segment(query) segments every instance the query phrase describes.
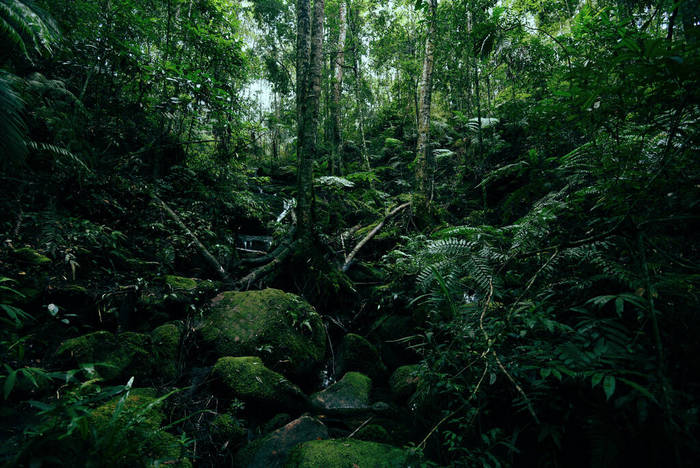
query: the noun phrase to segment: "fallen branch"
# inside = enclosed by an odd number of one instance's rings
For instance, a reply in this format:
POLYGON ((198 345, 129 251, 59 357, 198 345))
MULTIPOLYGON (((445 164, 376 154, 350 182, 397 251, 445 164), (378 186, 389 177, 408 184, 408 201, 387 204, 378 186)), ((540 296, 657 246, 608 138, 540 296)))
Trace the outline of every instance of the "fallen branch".
POLYGON ((203 258, 209 265, 212 269, 216 271, 220 278, 226 282, 231 282, 231 279, 229 275, 223 267, 198 239, 190 229, 184 224, 176 213, 161 199, 155 194, 151 193, 150 195, 153 200, 157 202, 170 219, 176 223, 190 238, 203 258))
POLYGON ((253 270, 247 275, 234 283, 237 289, 240 288, 247 290, 253 283, 261 279, 268 274, 286 258, 290 254, 297 243, 297 240, 285 246, 277 255, 277 256, 268 263, 253 270))
POLYGON ((362 247, 374 237, 381 229, 385 225, 387 221, 401 211, 409 207, 412 203, 407 202, 391 210, 383 220, 374 228, 360 241, 346 258, 341 270, 343 271, 347 271, 354 258, 362 247))

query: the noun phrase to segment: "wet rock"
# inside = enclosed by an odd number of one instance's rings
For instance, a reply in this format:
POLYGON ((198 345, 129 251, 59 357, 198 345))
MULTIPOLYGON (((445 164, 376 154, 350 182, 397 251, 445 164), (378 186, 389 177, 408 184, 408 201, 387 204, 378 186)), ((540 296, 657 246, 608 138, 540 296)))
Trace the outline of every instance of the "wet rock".
POLYGON ((358 372, 348 372, 342 379, 320 392, 313 394, 311 398, 312 404, 316 410, 330 414, 351 414, 359 412, 371 411, 370 400, 370 393, 372 382, 370 378, 358 372))
POLYGON ((326 440, 312 441, 301 444, 291 453, 285 466, 287 468, 350 468, 361 467, 404 468, 410 465, 407 452, 399 448, 380 443, 348 439, 338 439, 336 440, 326 440))
POLYGON ((337 361, 337 371, 341 374, 350 371, 355 371, 360 372, 376 380, 386 373, 386 369, 376 348, 365 338, 357 334, 349 333, 344 338, 339 349, 337 361))
POLYGON ((420 365, 406 365, 396 369, 392 375, 389 382, 393 397, 398 401, 402 401, 408 399, 416 390, 419 379, 416 374, 416 373, 420 365))
POLYGON ((218 356, 259 356, 268 367, 290 376, 310 376, 320 365, 326 351, 326 335, 321 319, 312 307, 298 296, 274 289, 267 289, 259 291, 227 292, 218 295, 212 302, 212 309, 206 317, 200 332, 203 341, 213 349, 218 356))
POLYGON ((328 438, 328 432, 325 426, 318 420, 309 416, 302 416, 262 438, 252 442, 238 453, 236 458, 237 466, 252 468, 282 468, 291 450, 298 445, 304 442, 328 438))
POLYGON ((277 409, 286 409, 296 411, 302 411, 309 407, 308 399, 298 387, 290 382, 283 376, 265 367, 261 359, 255 356, 248 356, 244 357, 224 357, 219 359, 214 366, 211 373, 217 393, 228 398, 235 398, 261 406, 255 410, 266 412, 277 409))

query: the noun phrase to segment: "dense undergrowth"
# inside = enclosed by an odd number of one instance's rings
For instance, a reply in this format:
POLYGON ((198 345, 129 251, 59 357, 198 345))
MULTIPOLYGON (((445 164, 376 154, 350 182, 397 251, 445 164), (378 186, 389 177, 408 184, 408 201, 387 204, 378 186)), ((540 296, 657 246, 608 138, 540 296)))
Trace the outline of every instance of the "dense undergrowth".
MULTIPOLYGON (((1 73, 0 78, 0 184, 0 337, 1 381, 0 463, 10 466, 254 466, 256 451, 297 415, 311 412, 324 423, 300 419, 313 438, 353 438, 405 448, 319 441, 295 450, 288 463, 346 463, 360 455, 412 466, 693 466, 700 457, 698 439, 698 229, 700 114, 697 2, 636 6, 622 2, 583 3, 563 14, 557 2, 461 2, 441 4, 433 115, 431 195, 416 194, 417 77, 420 62, 415 45, 426 33, 408 5, 369 13, 372 3, 350 4, 348 47, 344 138, 338 167, 330 130, 320 135, 315 163, 313 244, 298 243, 294 200, 298 195, 291 100, 289 2, 257 2, 247 7, 229 2, 37 2, 0 0, 1 73), (218 293, 269 288, 296 294, 309 302, 271 290, 230 299, 248 305, 246 320, 264 316, 278 332, 239 346, 248 328, 230 326, 218 293), (243 94, 249 73, 272 82, 274 107, 263 120, 243 94), (353 414, 318 409, 343 385, 364 394, 353 414), (256 379, 231 379, 228 374, 262 368, 256 379), (392 66, 397 78, 381 82, 383 66, 392 66), (256 49, 244 47, 243 34, 257 35, 256 49), (361 67, 371 60, 377 74, 363 78, 361 67), (225 330, 234 329, 232 341, 216 342, 225 330), (282 310, 283 323, 261 312, 282 310), (295 361, 287 355, 309 352, 314 356, 295 361)), ((336 34, 338 2, 328 2, 330 35, 336 34)), ((331 127, 331 106, 326 102, 321 124, 331 127)), ((323 92, 329 95, 333 79, 325 69, 323 92)))

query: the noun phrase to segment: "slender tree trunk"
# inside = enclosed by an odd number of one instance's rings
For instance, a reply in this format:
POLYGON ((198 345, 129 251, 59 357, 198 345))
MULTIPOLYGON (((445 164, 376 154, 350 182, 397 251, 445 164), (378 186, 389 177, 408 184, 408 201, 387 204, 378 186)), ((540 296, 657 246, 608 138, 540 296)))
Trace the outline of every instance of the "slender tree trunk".
POLYGON ((437 7, 437 0, 430 0, 430 18, 428 30, 426 38, 422 77, 420 87, 418 134, 416 157, 416 176, 419 192, 425 199, 426 206, 429 203, 430 197, 432 173, 432 164, 429 146, 430 116, 432 83, 432 79, 434 55, 434 43, 435 27, 437 7))
POLYGON ((321 83, 323 33, 324 7, 324 0, 314 0, 313 18, 310 17, 310 0, 297 0, 297 7, 297 134, 297 160, 298 164, 297 187, 298 224, 296 236, 310 243, 313 235, 314 215, 313 162, 316 151, 321 83))
POLYGON ((339 22, 339 32, 335 59, 333 65, 333 85, 331 105, 332 142, 333 162, 334 173, 343 174, 343 164, 341 152, 342 145, 341 132, 341 99, 344 61, 344 53, 347 30, 347 7, 346 2, 342 0, 340 5, 339 22))

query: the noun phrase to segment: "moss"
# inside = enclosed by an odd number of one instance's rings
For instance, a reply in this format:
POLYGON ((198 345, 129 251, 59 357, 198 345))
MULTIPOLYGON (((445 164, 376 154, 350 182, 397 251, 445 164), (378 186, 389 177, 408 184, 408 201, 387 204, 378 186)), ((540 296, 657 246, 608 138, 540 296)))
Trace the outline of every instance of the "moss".
POLYGON ((165 324, 158 327, 151 332, 152 348, 153 352, 152 354, 154 369, 158 374, 167 379, 172 379, 176 377, 178 373, 178 361, 181 337, 181 331, 175 324, 165 324))
POLYGON ((408 454, 403 450, 386 444, 348 439, 320 440, 307 442, 300 445, 291 453, 285 465, 286 468, 313 468, 318 467, 333 468, 371 467, 376 468, 403 467, 408 466, 408 454))
POLYGON ((418 365, 407 365, 399 367, 395 370, 390 379, 390 386, 393 397, 399 400, 408 398, 411 395, 416 391, 417 384, 419 379, 415 374, 419 367, 418 365))
POLYGON ((391 437, 386 429, 380 425, 376 424, 370 424, 357 431, 354 437, 359 440, 370 441, 385 443, 392 442, 391 437))
POLYGON ((344 413, 369 409, 369 394, 371 389, 372 383, 370 378, 358 372, 348 372, 342 379, 321 392, 315 393, 312 397, 312 401, 315 407, 324 411, 344 413))
POLYGON ((217 415, 210 425, 209 427, 209 431, 214 440, 219 443, 223 443, 227 441, 236 442, 240 441, 246 437, 247 431, 235 417, 225 413, 217 415))
POLYGON ((13 249, 12 254, 19 262, 31 265, 40 265, 50 263, 51 259, 47 257, 28 247, 22 247, 24 248, 13 249))
POLYGON ((191 291, 197 289, 197 282, 195 279, 171 275, 165 275, 165 284, 174 290, 180 290, 191 291))
POLYGON ((132 389, 121 408, 118 408, 121 397, 116 398, 92 411, 89 416, 91 432, 95 438, 93 446, 98 447, 98 456, 104 460, 109 460, 112 466, 157 466, 166 462, 172 467, 188 468, 192 466, 190 461, 182 455, 182 447, 177 438, 161 429, 165 417, 160 408, 163 403, 158 401, 156 392, 152 389, 132 389))
POLYGON ((274 289, 267 289, 259 291, 226 292, 219 295, 212 301, 212 308, 201 330, 202 339, 212 347, 219 356, 235 356, 256 355, 263 359, 265 364, 286 373, 297 375, 309 374, 318 365, 325 355, 326 343, 325 331, 319 316, 307 302, 295 295, 274 289))
POLYGON ((261 359, 254 356, 246 357, 225 357, 218 360, 212 370, 212 376, 218 384, 219 388, 224 390, 229 397, 266 404, 276 407, 302 408, 306 406, 306 398, 299 388, 290 382, 283 376, 265 367, 261 359))
POLYGON ((350 333, 345 336, 340 348, 338 359, 338 365, 341 372, 354 371, 359 371, 375 379, 386 373, 386 369, 376 348, 365 338, 356 334, 350 333))
POLYGON ((152 355, 150 345, 150 337, 139 333, 129 332, 116 336, 106 331, 99 331, 64 341, 58 350, 57 356, 70 359, 77 364, 97 364, 96 369, 99 375, 107 380, 114 380, 121 377, 135 376, 149 378, 152 373, 152 355))
POLYGON ((276 415, 265 423, 262 427, 262 432, 267 433, 271 432, 285 425, 290 422, 292 418, 289 414, 285 413, 281 413, 276 415))

